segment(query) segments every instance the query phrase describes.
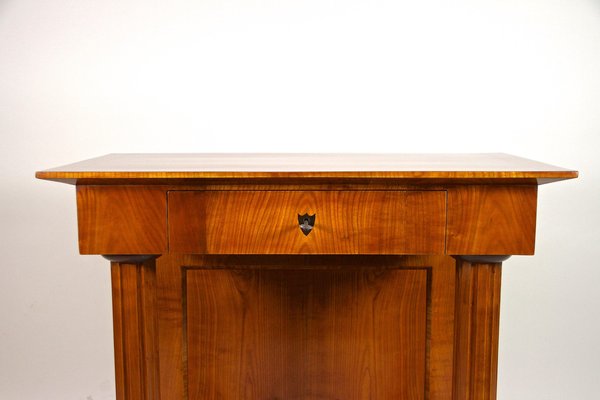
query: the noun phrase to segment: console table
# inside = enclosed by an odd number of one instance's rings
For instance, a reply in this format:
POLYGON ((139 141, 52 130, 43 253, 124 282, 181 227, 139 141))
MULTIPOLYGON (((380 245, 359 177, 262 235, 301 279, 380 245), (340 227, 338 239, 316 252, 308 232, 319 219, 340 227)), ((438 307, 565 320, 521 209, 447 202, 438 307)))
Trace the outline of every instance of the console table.
POLYGON ((576 177, 578 172, 503 154, 423 155, 379 154, 114 154, 36 173, 38 178, 76 185, 79 247, 81 254, 99 254, 111 261, 116 383, 118 400, 366 400, 428 399, 433 400, 488 400, 496 397, 501 265, 510 255, 533 255, 538 185, 576 177))

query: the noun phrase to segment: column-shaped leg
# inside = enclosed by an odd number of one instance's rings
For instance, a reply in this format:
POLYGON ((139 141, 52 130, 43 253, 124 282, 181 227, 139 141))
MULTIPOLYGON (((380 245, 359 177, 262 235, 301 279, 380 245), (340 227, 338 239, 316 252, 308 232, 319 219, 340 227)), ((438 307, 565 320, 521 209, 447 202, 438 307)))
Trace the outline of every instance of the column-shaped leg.
POLYGON ((156 400, 160 399, 159 386, 158 333, 157 327, 155 283, 156 278, 155 263, 155 256, 105 256, 111 263, 115 360, 115 367, 117 400, 156 400))
POLYGON ((455 330, 453 396, 454 400, 496 400, 499 323, 501 276, 501 263, 509 256, 464 256, 457 258, 456 292, 455 315, 455 330))

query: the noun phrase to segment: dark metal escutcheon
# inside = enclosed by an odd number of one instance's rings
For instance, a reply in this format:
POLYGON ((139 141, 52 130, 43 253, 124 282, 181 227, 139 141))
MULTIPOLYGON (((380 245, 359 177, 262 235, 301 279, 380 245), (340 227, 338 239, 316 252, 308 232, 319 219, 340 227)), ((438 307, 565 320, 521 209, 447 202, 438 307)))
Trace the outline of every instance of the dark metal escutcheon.
POLYGON ((308 235, 313 229, 315 222, 316 214, 310 215, 306 214, 302 215, 298 214, 298 218, 299 226, 302 231, 304 235, 308 235))

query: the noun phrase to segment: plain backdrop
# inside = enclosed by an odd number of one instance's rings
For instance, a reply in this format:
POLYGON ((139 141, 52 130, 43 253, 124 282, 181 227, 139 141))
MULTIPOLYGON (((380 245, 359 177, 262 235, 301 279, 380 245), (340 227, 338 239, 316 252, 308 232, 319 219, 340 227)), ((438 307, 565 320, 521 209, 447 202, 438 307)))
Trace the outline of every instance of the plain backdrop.
POLYGON ((78 256, 74 187, 34 179, 34 171, 112 152, 505 152, 580 170, 581 178, 540 187, 536 257, 512 257, 503 267, 498 398, 503 399, 598 399, 600 394, 600 267, 597 254, 600 243, 600 161, 600 0, 429 1, 339 0, 206 0, 202 1, 110 0, 0 0, 0 399, 113 400, 114 392, 109 264, 99 256, 78 256))

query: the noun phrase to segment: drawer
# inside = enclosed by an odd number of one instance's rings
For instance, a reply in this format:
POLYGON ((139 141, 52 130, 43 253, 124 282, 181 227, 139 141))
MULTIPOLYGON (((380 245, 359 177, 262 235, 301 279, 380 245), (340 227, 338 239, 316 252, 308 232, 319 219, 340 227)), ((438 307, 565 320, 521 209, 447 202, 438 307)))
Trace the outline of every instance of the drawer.
POLYGON ((443 254, 445 249, 446 191, 169 191, 168 196, 168 221, 169 249, 171 253, 221 254, 443 254), (312 230, 306 235, 300 227, 299 215, 315 216, 312 230))

